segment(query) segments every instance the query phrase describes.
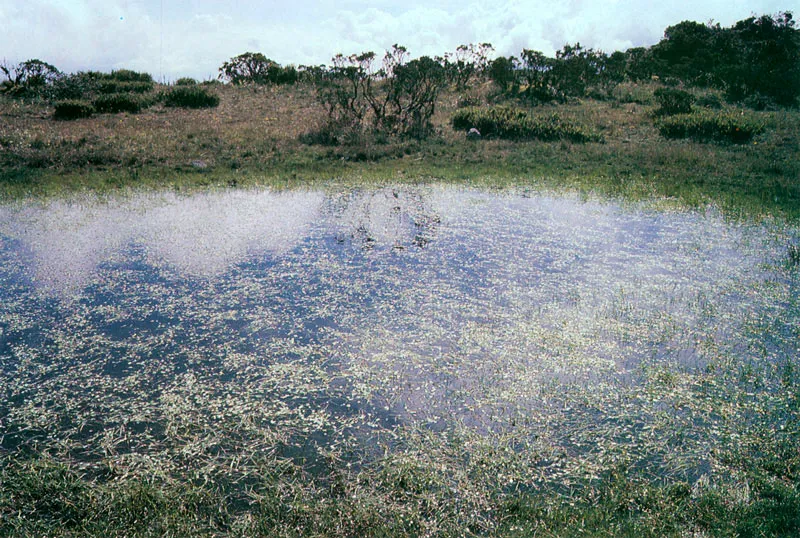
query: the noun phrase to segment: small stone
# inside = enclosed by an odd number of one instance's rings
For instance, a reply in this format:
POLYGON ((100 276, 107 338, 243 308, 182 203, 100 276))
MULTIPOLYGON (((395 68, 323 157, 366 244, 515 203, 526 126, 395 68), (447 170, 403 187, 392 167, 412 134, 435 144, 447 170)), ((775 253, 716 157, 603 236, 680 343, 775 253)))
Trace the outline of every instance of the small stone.
POLYGON ((473 140, 477 140, 481 138, 481 134, 478 129, 473 127, 468 131, 467 135, 467 139, 473 140))

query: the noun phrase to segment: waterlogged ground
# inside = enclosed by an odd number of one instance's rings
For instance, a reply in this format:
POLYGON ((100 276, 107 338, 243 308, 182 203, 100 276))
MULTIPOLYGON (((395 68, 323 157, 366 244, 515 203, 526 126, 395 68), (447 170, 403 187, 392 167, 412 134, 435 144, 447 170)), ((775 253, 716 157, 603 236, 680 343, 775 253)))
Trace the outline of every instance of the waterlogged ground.
MULTIPOLYGON (((292 461, 315 473, 326 473, 332 462, 355 473, 399 460, 452 488, 453 497, 480 490, 525 491, 549 485, 563 490, 621 464, 647 475, 707 487, 723 482, 747 495, 719 448, 747 442, 754 431, 782 432, 797 428, 797 413, 782 395, 799 380, 800 282, 796 252, 800 229, 780 221, 732 222, 712 210, 697 212, 512 190, 492 191, 444 186, 402 187, 335 191, 232 191, 193 195, 145 194, 119 199, 20 202, 0 208, 0 455, 46 453, 98 481, 142 475, 248 485, 276 461, 292 461)), ((476 492, 469 509, 488 526, 476 492)))

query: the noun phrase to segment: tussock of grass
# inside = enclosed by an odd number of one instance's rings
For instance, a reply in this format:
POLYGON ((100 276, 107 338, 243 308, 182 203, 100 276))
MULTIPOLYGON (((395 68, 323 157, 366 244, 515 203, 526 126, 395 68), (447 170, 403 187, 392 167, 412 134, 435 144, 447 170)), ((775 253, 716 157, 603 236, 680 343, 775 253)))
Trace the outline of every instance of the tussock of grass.
POLYGON ((213 108, 218 106, 220 101, 219 97, 209 92, 205 87, 194 85, 181 85, 175 87, 166 93, 164 97, 164 105, 168 107, 178 107, 199 109, 202 108, 213 108))
POLYGON ((64 100, 54 103, 54 119, 65 120, 70 120, 90 117, 95 111, 94 106, 89 102, 81 100, 64 100))
POLYGON ((697 112, 685 114, 677 114, 657 120, 656 125, 660 133, 667 138, 689 138, 700 141, 712 141, 742 144, 750 141, 757 135, 764 131, 764 123, 749 113, 730 111, 724 111, 703 110, 697 112))
POLYGON ((92 104, 96 111, 100 113, 117 113, 121 112, 138 113, 147 104, 143 98, 133 93, 113 93, 109 94, 101 94, 93 100, 92 104))
POLYGON ((109 79, 101 79, 98 83, 97 89, 100 94, 124 94, 128 93, 143 94, 150 92, 154 89, 154 83, 151 81, 128 81, 109 79))
POLYGON ((457 130, 466 131, 472 128, 477 128, 482 136, 514 140, 539 140, 548 141, 564 139, 574 142, 580 142, 601 141, 601 136, 585 127, 563 119, 556 113, 544 116, 532 116, 527 111, 517 108, 502 105, 484 108, 480 107, 468 107, 460 109, 453 114, 452 121, 453 128, 457 130))

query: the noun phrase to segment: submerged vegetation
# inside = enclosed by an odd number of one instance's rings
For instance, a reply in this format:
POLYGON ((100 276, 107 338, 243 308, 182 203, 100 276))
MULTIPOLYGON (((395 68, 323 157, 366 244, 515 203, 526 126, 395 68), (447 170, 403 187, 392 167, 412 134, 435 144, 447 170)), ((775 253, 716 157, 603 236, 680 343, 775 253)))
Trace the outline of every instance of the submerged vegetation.
POLYGON ((800 530, 798 476, 800 471, 797 266, 786 246, 797 241, 797 230, 781 222, 731 223, 712 212, 662 211, 569 197, 542 197, 522 189, 497 193, 451 186, 289 191, 231 190, 201 195, 140 195, 113 203, 57 200, 4 206, 0 212, 4 249, 0 251, 5 347, 1 350, 3 439, 0 454, 0 530, 6 535, 408 536, 592 536, 789 536, 800 530))
POLYGON ((659 45, 609 54, 568 44, 552 58, 533 50, 494 60, 490 43, 464 45, 444 57, 412 59, 405 48, 335 57, 331 66, 285 66, 251 51, 223 62, 218 82, 181 78, 169 86, 136 71, 63 73, 41 59, 3 67, 0 89, 0 480, 0 536, 613 536, 778 537, 800 535, 800 297, 799 293, 800 141, 800 38, 791 13, 749 18, 729 28, 686 22, 668 28, 659 45), (83 197, 85 191, 130 194, 109 204, 83 197), (448 185, 505 187, 500 194, 448 185))

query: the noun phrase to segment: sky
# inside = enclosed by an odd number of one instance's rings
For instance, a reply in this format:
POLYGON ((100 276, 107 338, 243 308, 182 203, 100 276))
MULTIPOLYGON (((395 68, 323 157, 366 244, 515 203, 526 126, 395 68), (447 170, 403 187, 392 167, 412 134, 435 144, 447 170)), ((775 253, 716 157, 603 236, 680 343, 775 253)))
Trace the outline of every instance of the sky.
POLYGON ((36 57, 64 71, 128 69, 150 72, 158 81, 171 81, 186 76, 204 80, 217 77, 220 64, 243 52, 260 52, 280 64, 309 65, 329 64, 333 55, 373 51, 380 54, 396 43, 406 46, 413 57, 444 55, 462 44, 490 42, 495 48, 495 56, 518 55, 523 48, 539 50, 552 57, 565 44, 579 42, 585 46, 609 52, 658 43, 667 27, 685 20, 719 23, 725 27, 753 15, 771 14, 792 9, 795 0, 660 0, 560 0, 434 1, 346 0, 314 2, 306 0, 226 0, 0 0, 0 62, 13 65, 36 57))

